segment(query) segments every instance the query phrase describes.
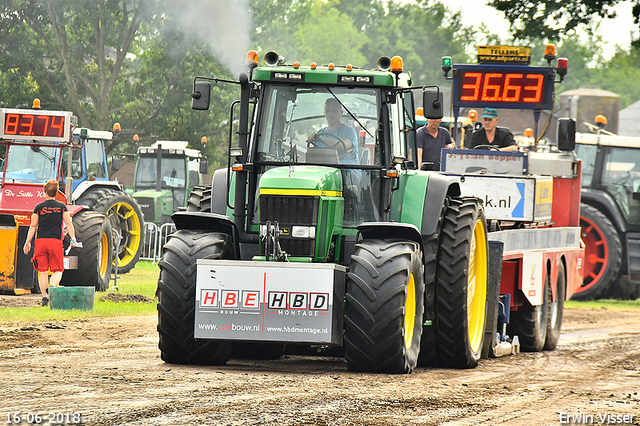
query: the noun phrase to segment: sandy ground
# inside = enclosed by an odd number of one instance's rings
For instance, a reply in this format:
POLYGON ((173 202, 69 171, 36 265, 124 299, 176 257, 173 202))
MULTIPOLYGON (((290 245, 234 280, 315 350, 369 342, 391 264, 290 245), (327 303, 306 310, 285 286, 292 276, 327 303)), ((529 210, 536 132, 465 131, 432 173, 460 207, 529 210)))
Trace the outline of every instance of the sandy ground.
MULTIPOLYGON (((223 367, 184 366, 163 363, 157 348, 156 316, 127 317, 27 324, 0 324, 0 422, 11 425, 17 412, 27 425, 28 414, 43 414, 42 424, 73 424, 77 419, 88 425, 495 425, 624 424, 640 425, 640 316, 638 312, 602 310, 566 310, 563 333, 556 351, 523 354, 484 361, 474 370, 418 369, 411 375, 382 375, 349 373, 344 359, 289 356, 277 361, 231 361, 223 367)), ((16 303, 17 298, 0 297, 0 307, 16 303)), ((35 304, 40 298, 20 296, 20 303, 35 304)))

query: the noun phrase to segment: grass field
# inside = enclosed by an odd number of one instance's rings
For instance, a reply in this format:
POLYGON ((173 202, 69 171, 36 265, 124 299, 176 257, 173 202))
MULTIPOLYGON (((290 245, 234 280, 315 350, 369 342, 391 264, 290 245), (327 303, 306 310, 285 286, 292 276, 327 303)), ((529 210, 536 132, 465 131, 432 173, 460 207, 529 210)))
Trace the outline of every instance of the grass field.
MULTIPOLYGON (((93 311, 67 310, 53 310, 36 307, 4 308, 0 310, 0 323, 43 321, 71 319, 94 317, 108 317, 132 315, 155 315, 157 311, 155 295, 159 273, 158 265, 147 261, 140 261, 133 270, 126 274, 119 276, 117 284, 118 290, 113 292, 113 280, 107 292, 97 292, 95 296, 95 302, 93 311), (139 302, 125 301, 117 302, 101 299, 109 296, 109 292, 124 295, 142 295, 151 300, 145 302, 139 302)), ((634 301, 624 300, 602 300, 585 302, 569 301, 565 303, 565 308, 576 309, 621 309, 625 310, 632 309, 640 309, 640 299, 634 301)))
POLYGON ((118 290, 113 290, 114 283, 113 278, 108 291, 104 292, 96 292, 93 311, 69 310, 58 310, 44 309, 40 307, 32 307, 28 308, 22 307, 0 309, 0 323, 26 322, 85 318, 92 317, 108 317, 130 315, 153 315, 157 314, 155 295, 159 273, 158 265, 147 261, 139 261, 134 269, 128 273, 118 276, 117 286, 118 290), (125 295, 143 295, 151 301, 143 302, 100 300, 110 293, 125 295))

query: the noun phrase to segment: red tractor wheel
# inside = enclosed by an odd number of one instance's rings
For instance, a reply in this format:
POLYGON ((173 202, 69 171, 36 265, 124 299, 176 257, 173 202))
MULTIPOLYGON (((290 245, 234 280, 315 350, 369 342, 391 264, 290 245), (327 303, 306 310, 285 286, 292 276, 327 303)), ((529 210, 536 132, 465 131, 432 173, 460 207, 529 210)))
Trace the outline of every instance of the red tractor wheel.
POLYGON ((618 280, 622 256, 622 246, 616 228, 604 214, 590 205, 582 204, 580 222, 582 239, 586 246, 585 251, 584 274, 583 283, 571 299, 578 300, 591 300, 604 296, 611 286, 618 280))

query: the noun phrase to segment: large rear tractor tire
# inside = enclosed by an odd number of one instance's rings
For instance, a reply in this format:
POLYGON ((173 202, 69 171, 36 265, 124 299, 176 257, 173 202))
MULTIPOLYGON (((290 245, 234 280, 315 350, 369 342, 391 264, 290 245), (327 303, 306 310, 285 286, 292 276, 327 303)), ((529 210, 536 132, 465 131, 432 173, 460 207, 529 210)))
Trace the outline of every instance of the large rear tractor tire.
POLYGON ((362 241, 356 245, 347 279, 346 291, 345 332, 344 343, 347 366, 350 371, 361 371, 400 374, 412 372, 417 363, 420 346, 424 303, 423 265, 421 251, 415 242, 386 239, 362 241))
MULTIPOLYGON (((72 216, 76 239, 83 244, 83 248, 72 248, 69 255, 78 257, 78 269, 65 270, 61 284, 67 286, 95 286, 96 291, 104 291, 108 289, 111 275, 111 267, 114 253, 110 221, 103 214, 88 210, 83 210, 72 216)), ((69 244, 69 236, 67 235, 63 243, 65 251, 69 244)))
POLYGON ((516 335, 519 337, 520 344, 522 352, 540 352, 544 347, 548 332, 551 295, 549 278, 549 274, 545 272, 545 281, 543 291, 543 304, 536 306, 528 306, 511 313, 511 321, 508 327, 508 335, 516 335))
POLYGON ((629 281, 628 276, 621 276, 619 280, 612 285, 606 293, 604 297, 608 299, 631 300, 635 300, 640 298, 640 284, 636 282, 629 281))
POLYGON ((438 358, 440 365, 455 368, 474 368, 481 357, 485 330, 487 303, 488 247, 485 214, 479 199, 466 198, 451 198, 444 215, 438 257, 436 306, 438 358))
POLYGON ((436 289, 437 285, 436 280, 437 258, 439 243, 439 233, 430 236, 423 242, 424 252, 424 267, 425 271, 424 275, 425 287, 425 309, 420 352, 418 362, 418 367, 433 367, 437 366, 437 344, 435 311, 436 293, 436 289))
POLYGON ((220 233, 205 233, 201 231, 181 230, 173 234, 164 246, 162 258, 159 263, 160 271, 157 294, 159 345, 162 360, 169 363, 185 364, 223 365, 230 359, 231 343, 226 341, 194 340, 196 273, 196 259, 233 259, 233 244, 229 235, 220 233))
MULTIPOLYGON (((90 189, 77 200, 76 204, 86 205, 92 210, 103 213, 108 216, 112 227, 120 235, 117 258, 118 273, 123 274, 134 268, 142 252, 144 245, 144 234, 145 230, 144 217, 139 205, 131 195, 123 191, 102 188, 95 190, 90 189)), ((117 265, 114 257, 113 269, 117 265)))
POLYGON ((604 297, 612 287, 616 285, 619 279, 622 256, 622 246, 620 238, 614 224, 601 212, 592 206, 582 203, 580 213, 580 222, 582 239, 586 246, 585 251, 584 274, 583 284, 577 290, 572 297, 573 300, 590 300, 604 297))
POLYGON ((566 277, 564 264, 561 262, 558 268, 558 275, 555 286, 556 296, 556 300, 552 301, 551 287, 548 289, 549 305, 547 324, 547 331, 543 350, 554 350, 557 346, 560 336, 562 322, 563 318, 564 302, 566 294, 566 277))
POLYGON ((196 185, 190 194, 187 205, 186 211, 205 212, 211 212, 211 189, 206 189, 205 187, 197 186, 196 185))

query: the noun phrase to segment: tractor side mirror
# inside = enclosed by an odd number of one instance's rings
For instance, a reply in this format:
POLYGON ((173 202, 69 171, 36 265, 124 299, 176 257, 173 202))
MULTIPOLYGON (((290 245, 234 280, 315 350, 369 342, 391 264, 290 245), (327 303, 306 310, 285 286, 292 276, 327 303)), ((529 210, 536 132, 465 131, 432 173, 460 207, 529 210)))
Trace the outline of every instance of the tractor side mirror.
POLYGON ((211 84, 207 81, 198 81, 194 83, 194 90, 191 95, 192 99, 192 109, 197 110, 209 110, 211 84))
POLYGON ((209 174, 208 173, 208 169, 209 165, 208 164, 208 160, 204 158, 203 157, 200 161, 199 169, 199 173, 203 175, 209 174))
POLYGON ((557 142, 559 150, 564 151, 573 151, 575 147, 576 121, 570 118, 565 117, 558 119, 558 127, 557 142))
POLYGON ((121 167, 121 161, 119 157, 113 157, 112 159, 111 166, 111 170, 114 172, 118 171, 121 167))
POLYGON ((443 94, 440 90, 434 91, 429 91, 425 90, 423 93, 423 101, 424 117, 428 119, 441 119, 443 116, 443 94))

